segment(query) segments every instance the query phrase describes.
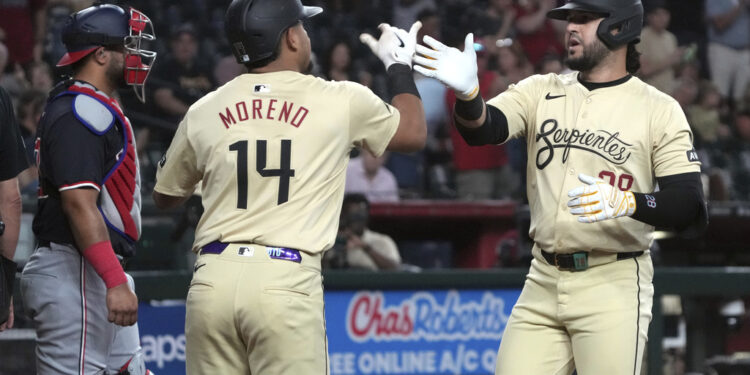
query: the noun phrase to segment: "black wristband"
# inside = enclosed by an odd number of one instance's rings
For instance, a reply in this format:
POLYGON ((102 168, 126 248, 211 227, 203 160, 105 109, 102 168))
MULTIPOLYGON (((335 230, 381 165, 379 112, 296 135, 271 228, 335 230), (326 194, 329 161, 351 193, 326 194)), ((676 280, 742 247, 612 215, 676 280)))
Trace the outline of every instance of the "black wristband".
POLYGON ((455 109, 455 114, 459 117, 463 119, 471 121, 476 120, 480 118, 483 112, 484 106, 484 101, 480 95, 476 95, 474 98, 469 101, 465 101, 458 99, 456 100, 455 109))
POLYGON ((387 83, 389 91, 391 95, 391 99, 397 95, 406 93, 414 95, 421 99, 414 80, 411 68, 405 64, 395 63, 387 69, 387 83))

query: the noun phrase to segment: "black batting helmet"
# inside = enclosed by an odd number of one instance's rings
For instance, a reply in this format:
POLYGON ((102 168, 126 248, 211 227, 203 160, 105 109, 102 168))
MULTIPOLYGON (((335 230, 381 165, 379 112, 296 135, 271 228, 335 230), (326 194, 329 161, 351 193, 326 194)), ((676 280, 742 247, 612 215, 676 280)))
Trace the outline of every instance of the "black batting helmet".
POLYGON ((301 20, 306 19, 322 12, 322 8, 316 7, 303 6, 300 0, 233 0, 229 6, 225 18, 225 32, 238 63, 249 65, 257 65, 262 62, 274 59, 281 36, 283 32, 301 20))
POLYGON ((644 13, 643 6, 640 0, 568 0, 566 4, 562 6, 551 10, 547 13, 547 17, 560 20, 566 20, 570 10, 585 11, 602 14, 604 19, 599 26, 597 32, 598 37, 610 48, 615 48, 629 43, 634 41, 639 43, 643 22, 643 17, 644 13), (619 32, 613 34, 614 29, 619 32))

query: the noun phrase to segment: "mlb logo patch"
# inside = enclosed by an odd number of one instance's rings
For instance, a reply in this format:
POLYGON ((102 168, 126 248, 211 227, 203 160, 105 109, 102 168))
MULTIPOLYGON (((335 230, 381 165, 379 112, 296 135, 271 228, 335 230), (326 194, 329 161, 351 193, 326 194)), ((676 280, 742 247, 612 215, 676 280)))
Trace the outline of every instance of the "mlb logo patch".
POLYGON ((238 255, 243 256, 251 257, 254 256, 254 248, 252 247, 246 246, 242 246, 238 248, 238 255))
POLYGON ((262 84, 256 84, 253 91, 256 93, 268 93, 272 90, 270 90, 270 85, 262 84))
POLYGON ((699 158, 697 153, 694 148, 688 151, 687 152, 687 157, 689 162, 699 162, 699 158))

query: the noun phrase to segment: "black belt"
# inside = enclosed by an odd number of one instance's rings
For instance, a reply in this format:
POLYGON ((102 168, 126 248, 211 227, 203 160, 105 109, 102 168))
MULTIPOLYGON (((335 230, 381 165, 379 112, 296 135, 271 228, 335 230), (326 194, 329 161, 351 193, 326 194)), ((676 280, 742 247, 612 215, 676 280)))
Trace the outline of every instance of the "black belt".
MULTIPOLYGON (((582 271, 588 269, 588 252, 580 252, 565 254, 559 254, 547 252, 540 248, 543 257, 547 262, 549 264, 555 266, 560 270, 575 271, 582 271)), ((638 257, 644 253, 644 251, 637 251, 635 252, 623 252, 617 253, 616 261, 633 258, 638 257)))

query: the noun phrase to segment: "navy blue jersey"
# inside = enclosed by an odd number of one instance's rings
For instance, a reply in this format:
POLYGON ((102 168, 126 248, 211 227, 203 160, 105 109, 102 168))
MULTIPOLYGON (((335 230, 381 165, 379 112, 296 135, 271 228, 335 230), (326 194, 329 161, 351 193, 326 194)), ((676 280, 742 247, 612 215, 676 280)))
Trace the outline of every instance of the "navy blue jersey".
POLYGON ((115 102, 89 84, 67 81, 53 89, 37 130, 35 150, 40 180, 38 210, 33 223, 33 231, 41 241, 76 244, 68 221, 62 209, 60 195, 61 191, 80 188, 93 188, 100 192, 98 205, 109 231, 109 235, 115 252, 125 257, 134 256, 136 242, 140 233, 140 184, 132 131, 128 122, 115 102))

